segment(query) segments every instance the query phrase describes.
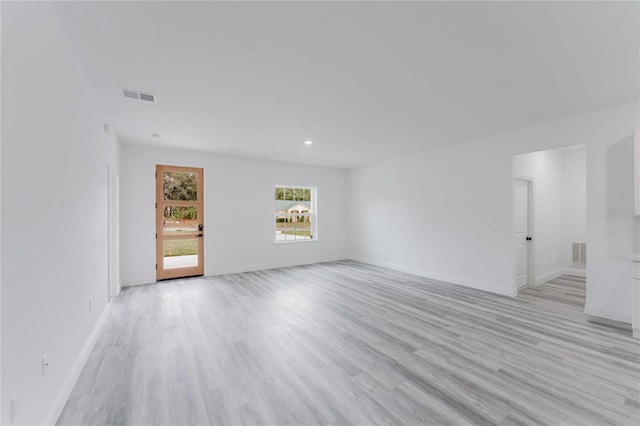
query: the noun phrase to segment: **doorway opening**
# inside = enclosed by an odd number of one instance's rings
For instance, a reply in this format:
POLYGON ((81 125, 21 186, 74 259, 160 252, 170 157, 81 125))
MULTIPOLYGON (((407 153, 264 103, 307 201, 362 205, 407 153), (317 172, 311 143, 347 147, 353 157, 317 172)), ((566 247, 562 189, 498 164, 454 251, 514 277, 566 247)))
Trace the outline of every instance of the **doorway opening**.
POLYGON ((204 237, 203 184, 203 169, 165 165, 156 165, 156 279, 161 280, 204 275, 204 237))
MULTIPOLYGON (((576 293, 575 301, 581 300, 584 306, 585 281, 587 270, 586 217, 586 153, 584 144, 562 148, 521 154, 513 157, 513 209, 515 268, 514 287, 518 292, 536 287, 539 292, 546 288, 551 293, 566 284, 567 291, 576 293), (582 288, 574 288, 577 281, 582 288), (552 282, 558 285, 540 285, 552 282)), ((556 297, 550 294, 544 297, 556 297)))

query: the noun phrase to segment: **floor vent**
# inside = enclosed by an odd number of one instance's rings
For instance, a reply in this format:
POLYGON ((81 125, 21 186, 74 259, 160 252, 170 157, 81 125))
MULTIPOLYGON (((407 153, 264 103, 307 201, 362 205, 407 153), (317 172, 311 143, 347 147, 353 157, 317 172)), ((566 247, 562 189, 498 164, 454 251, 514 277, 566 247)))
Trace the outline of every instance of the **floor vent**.
POLYGON ((586 243, 582 243, 574 242, 572 245, 572 266, 577 267, 586 267, 586 243))

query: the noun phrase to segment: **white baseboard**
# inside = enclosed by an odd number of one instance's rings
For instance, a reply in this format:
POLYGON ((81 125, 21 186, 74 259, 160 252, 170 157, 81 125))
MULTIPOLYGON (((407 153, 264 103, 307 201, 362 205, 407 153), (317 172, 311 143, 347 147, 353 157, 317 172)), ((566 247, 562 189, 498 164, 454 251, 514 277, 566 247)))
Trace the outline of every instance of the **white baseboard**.
MULTIPOLYGON (((344 260, 348 258, 348 256, 344 255, 342 256, 336 256, 282 261, 249 265, 242 265, 234 267, 222 268, 213 268, 210 270, 206 271, 205 276, 213 276, 237 273, 249 272, 263 270, 312 264, 344 260)), ((155 277, 146 277, 148 278, 126 279, 122 279, 122 287, 127 287, 150 284, 156 282, 155 277)))
POLYGON ((566 275, 570 275, 579 277, 586 278, 587 273, 585 268, 568 267, 564 267, 566 268, 563 268, 563 274, 566 275))
POLYGON ((463 286, 498 294, 511 297, 515 297, 518 291, 513 287, 500 286, 493 283, 486 282, 453 275, 438 273, 392 263, 359 257, 352 256, 351 259, 361 262, 377 266, 385 267, 391 269, 439 281, 463 286))
POLYGON ((63 409, 81 373, 96 342, 98 336, 101 330, 109 316, 109 305, 108 303, 93 328, 65 379, 47 413, 42 423, 44 425, 55 425, 55 424, 63 409))
POLYGON ((626 323, 632 323, 631 313, 613 310, 599 306, 587 304, 585 306, 584 313, 588 315, 626 323))
POLYGON ((135 286, 144 285, 153 283, 157 282, 155 276, 151 277, 134 278, 130 279, 123 279, 121 282, 121 288, 135 286))
POLYGON ((586 278, 586 269, 582 268, 570 267, 563 267, 556 270, 539 276, 535 278, 535 286, 559 277, 563 275, 569 275, 581 277, 586 278))
POLYGON ((331 257, 314 258, 298 260, 291 260, 249 265, 244 265, 236 267, 224 268, 216 268, 206 274, 208 276, 213 276, 237 273, 274 269, 278 268, 298 266, 336 261, 348 259, 348 256, 329 256, 331 257))
POLYGON ((559 277, 565 274, 565 268, 561 268, 554 271, 535 277, 535 285, 538 285, 554 279, 559 277))

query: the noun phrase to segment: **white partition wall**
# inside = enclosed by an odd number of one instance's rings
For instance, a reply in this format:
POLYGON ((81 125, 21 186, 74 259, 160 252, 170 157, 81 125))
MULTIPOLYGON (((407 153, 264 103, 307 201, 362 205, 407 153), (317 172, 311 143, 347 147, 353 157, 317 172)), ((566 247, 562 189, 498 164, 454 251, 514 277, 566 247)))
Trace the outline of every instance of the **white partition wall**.
POLYGON ((118 173, 117 138, 105 133, 106 114, 83 70, 49 2, 2 2, 2 177, 2 301, 1 425, 45 424, 53 422, 65 402, 101 321, 107 317, 108 253, 107 217, 108 203, 107 167, 118 173), (42 365, 45 353, 49 361, 45 372, 42 365))
POLYGON ((582 144, 586 145, 586 214, 589 275, 587 279, 587 313, 631 323, 631 307, 629 293, 630 268, 625 258, 632 250, 633 218, 612 218, 605 215, 608 209, 629 209, 633 204, 632 131, 638 116, 638 103, 632 103, 621 106, 421 153, 365 166, 349 172, 349 218, 350 246, 352 257, 374 263, 503 294, 513 294, 515 269, 512 232, 512 155, 522 153, 582 144))

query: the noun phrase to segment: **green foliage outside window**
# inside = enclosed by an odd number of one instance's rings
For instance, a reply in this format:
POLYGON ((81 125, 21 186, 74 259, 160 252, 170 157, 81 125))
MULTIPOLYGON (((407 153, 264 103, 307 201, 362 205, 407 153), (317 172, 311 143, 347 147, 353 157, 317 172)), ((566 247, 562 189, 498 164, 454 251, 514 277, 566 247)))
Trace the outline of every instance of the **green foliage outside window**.
POLYGON ((165 206, 164 217, 166 219, 171 219, 179 221, 184 220, 197 220, 197 208, 194 206, 183 207, 179 206, 165 206))
POLYGON ((291 188, 275 187, 275 200, 301 201, 311 201, 311 190, 306 188, 291 188))

